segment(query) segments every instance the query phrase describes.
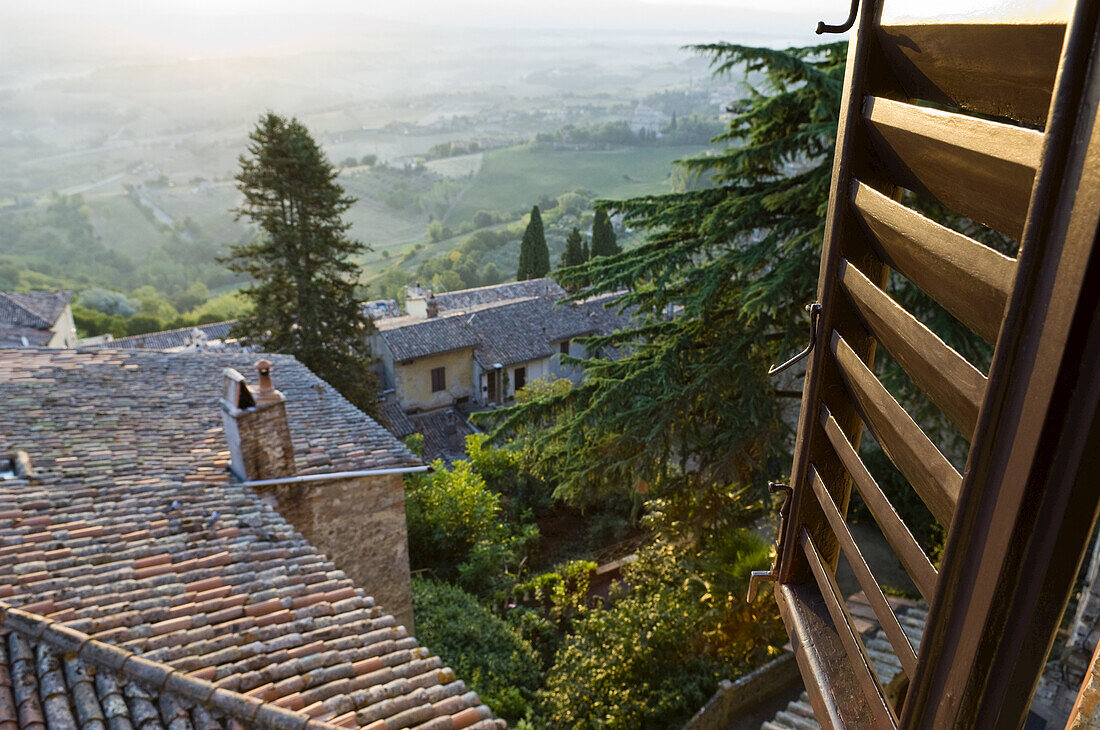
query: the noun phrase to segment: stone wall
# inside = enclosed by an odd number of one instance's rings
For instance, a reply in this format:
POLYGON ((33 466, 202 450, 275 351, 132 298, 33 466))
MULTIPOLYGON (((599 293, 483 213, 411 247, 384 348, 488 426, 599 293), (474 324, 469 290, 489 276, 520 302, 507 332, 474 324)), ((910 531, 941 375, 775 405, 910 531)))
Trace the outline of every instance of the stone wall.
POLYGON ((410 580, 403 477, 399 474, 342 478, 258 487, 257 491, 266 499, 272 499, 276 509, 316 547, 323 552, 380 606, 412 632, 414 628, 410 580))

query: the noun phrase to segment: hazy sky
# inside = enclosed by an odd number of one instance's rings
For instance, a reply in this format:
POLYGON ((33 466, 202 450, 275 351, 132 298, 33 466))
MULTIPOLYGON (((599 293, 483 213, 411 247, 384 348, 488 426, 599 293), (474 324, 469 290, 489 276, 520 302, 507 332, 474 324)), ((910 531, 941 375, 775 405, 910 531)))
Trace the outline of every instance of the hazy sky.
MULTIPOLYGON (((551 2, 531 2, 523 0, 308 0, 120 0, 40 0, 36 2, 21 0, 0 0, 0 13, 69 16, 121 17, 133 20, 182 15, 202 17, 233 15, 287 15, 356 14, 401 21, 450 25, 549 25, 555 27, 622 27, 661 30, 704 27, 709 25, 728 26, 748 17, 764 15, 790 16, 794 22, 819 14, 822 3, 811 0, 785 0, 781 4, 740 0, 555 0, 551 2)), ((846 15, 846 0, 837 0, 833 15, 846 15)))

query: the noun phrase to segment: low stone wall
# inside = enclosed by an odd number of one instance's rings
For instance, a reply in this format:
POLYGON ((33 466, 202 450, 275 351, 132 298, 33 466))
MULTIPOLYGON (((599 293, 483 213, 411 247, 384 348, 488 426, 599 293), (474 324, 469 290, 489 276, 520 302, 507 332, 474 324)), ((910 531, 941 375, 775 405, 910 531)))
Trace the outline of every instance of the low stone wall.
POLYGON ((800 675, 793 653, 787 653, 749 674, 734 681, 723 680, 718 690, 685 726, 683 730, 724 730, 738 717, 787 691, 800 681, 800 675))
POLYGON ((275 508, 312 544, 327 555, 337 567, 410 631, 414 632, 403 479, 400 474, 353 477, 276 485, 256 488, 264 498, 273 499, 275 508))

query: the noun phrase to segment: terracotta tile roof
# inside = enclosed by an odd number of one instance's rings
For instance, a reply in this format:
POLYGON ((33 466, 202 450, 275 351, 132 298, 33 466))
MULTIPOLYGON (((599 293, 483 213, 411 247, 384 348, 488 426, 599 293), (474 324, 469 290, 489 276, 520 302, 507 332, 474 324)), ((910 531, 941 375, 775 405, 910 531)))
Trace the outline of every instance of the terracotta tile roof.
MULTIPOLYGON (((233 367, 254 380, 253 364, 261 355, 235 351, 173 353, 142 351, 0 350, 0 444, 29 451, 38 469, 75 478, 138 481, 152 477, 185 480, 228 481, 228 449, 222 430, 218 401, 222 368, 233 367)), ((287 397, 287 413, 299 475, 413 465, 419 462, 404 445, 289 355, 264 355, 274 363, 274 383, 287 397)))
POLYGON ((164 350, 191 347, 219 340, 219 346, 241 348, 235 341, 225 342, 236 319, 220 322, 117 338, 113 340, 93 345, 99 349, 153 349, 164 350))
POLYGON ((397 402, 384 404, 381 409, 381 419, 383 424, 397 439, 402 439, 418 430, 397 402))
MULTIPOLYGON (((370 729, 504 727, 465 685, 327 560, 249 487, 226 481, 224 448, 216 403, 221 367, 244 369, 253 357, 238 353, 23 351, 0 351, 0 449, 27 448, 36 464, 35 480, 0 480, 0 617, 0 728, 137 730, 263 727, 281 730, 334 726, 370 729)), ((406 449, 289 357, 271 356, 276 384, 287 396, 288 419, 296 439, 330 448, 333 472, 346 466, 412 462, 406 449)))

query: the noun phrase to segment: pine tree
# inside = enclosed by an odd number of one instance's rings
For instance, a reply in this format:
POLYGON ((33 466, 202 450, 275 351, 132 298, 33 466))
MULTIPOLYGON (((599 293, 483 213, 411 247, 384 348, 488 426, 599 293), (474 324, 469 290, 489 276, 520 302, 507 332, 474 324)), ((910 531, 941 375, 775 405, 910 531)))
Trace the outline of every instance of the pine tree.
POLYGON ((544 230, 538 205, 532 207, 529 224, 526 229, 521 243, 519 263, 516 277, 519 281, 544 277, 549 273, 550 269, 549 251, 545 238, 544 230))
POLYGON ((589 353, 616 346, 621 356, 616 360, 593 359, 584 363, 584 380, 567 394, 527 403, 505 412, 497 430, 503 433, 533 422, 547 425, 525 434, 538 467, 558 479, 558 496, 578 504, 623 492, 642 479, 663 510, 671 520, 691 525, 696 537, 730 516, 737 503, 729 497, 745 485, 761 485, 780 471, 786 434, 767 369, 780 356, 804 347, 808 325, 803 306, 814 298, 846 52, 844 43, 783 51, 722 44, 702 47, 719 73, 746 67, 772 88, 752 92, 711 154, 680 162, 689 172, 708 175, 713 184, 694 190, 602 204, 593 226, 590 263, 560 277, 565 284, 591 283, 574 298, 627 290, 618 302, 635 312, 637 326, 586 342, 589 353), (607 247, 608 210, 620 212, 631 227, 648 232, 646 242, 616 256, 607 247), (801 161, 792 173, 789 160, 801 161))
POLYGON ((573 227, 571 232, 566 239, 566 247, 562 257, 562 267, 567 267, 579 265, 585 262, 583 243, 582 235, 577 227, 573 227))
MULTIPOLYGON (((719 539, 721 525, 735 521, 741 487, 760 486, 790 468, 789 428, 782 424, 769 366, 804 348, 809 328, 804 306, 815 298, 843 81, 846 43, 782 50, 719 44, 696 47, 710 56, 717 74, 743 69, 762 80, 743 102, 712 154, 678 162, 706 185, 680 192, 602 204, 648 235, 642 245, 610 258, 598 258, 594 233, 591 262, 561 275, 562 284, 589 284, 572 298, 626 291, 617 304, 636 313, 636 327, 583 341, 589 352, 618 347, 619 360, 591 359, 583 363, 584 380, 570 392, 519 405, 499 415, 497 434, 540 423, 524 435, 537 468, 559 480, 557 495, 579 505, 645 483, 654 507, 693 538, 719 539)), ((979 368, 988 363, 991 349, 900 276, 891 278, 889 294, 979 368)), ((894 362, 884 359, 875 365, 884 383, 929 433, 950 431, 941 417, 894 362)), ((950 227, 1009 254, 1013 243, 933 204, 908 195, 903 202, 950 227)), ((909 524, 912 512, 893 496, 913 493, 901 479, 888 484, 884 477, 883 488, 909 524)), ((874 443, 865 441, 869 459, 887 460, 874 443)), ((927 546, 936 534, 932 525, 920 538, 927 546)))
POLYGON ((591 257, 604 256, 611 256, 620 253, 613 228, 606 210, 601 208, 596 211, 593 223, 591 257))
POLYGON ((371 358, 367 338, 373 326, 362 314, 355 290, 361 271, 354 257, 370 249, 347 236, 349 225, 341 217, 354 202, 336 182, 338 173, 301 122, 267 112, 251 133, 246 155, 241 156, 237 183, 245 201, 234 211, 239 219, 246 216, 260 229, 254 241, 232 247, 225 261, 231 270, 248 275, 253 282, 241 291, 253 303, 253 313, 240 319, 234 333, 263 350, 292 354, 356 405, 370 414, 376 408, 376 383, 369 369, 371 358))

